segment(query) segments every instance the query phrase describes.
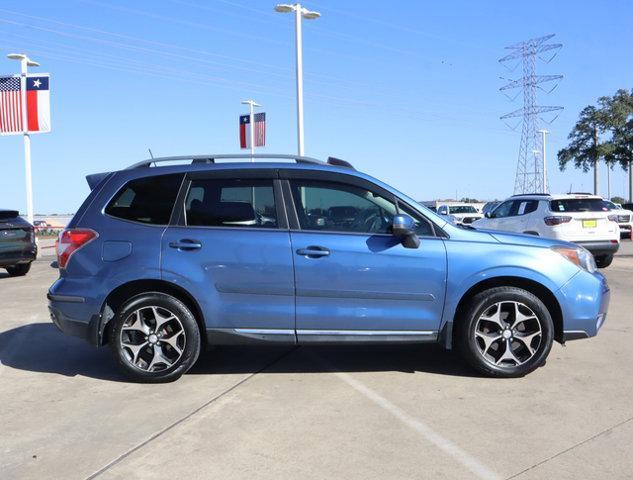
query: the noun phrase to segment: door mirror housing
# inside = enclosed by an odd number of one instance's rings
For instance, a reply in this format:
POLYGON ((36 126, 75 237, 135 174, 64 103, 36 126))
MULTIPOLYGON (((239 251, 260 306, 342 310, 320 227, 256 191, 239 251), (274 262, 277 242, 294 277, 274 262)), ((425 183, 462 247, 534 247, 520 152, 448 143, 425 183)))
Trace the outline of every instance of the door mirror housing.
POLYGON ((490 212, 486 212, 485 215, 486 218, 492 218, 492 212, 488 211, 490 212))
POLYGON ((400 214, 394 216, 392 222, 392 234, 396 237, 400 239, 405 248, 419 248, 420 241, 415 231, 416 227, 415 222, 409 215, 400 214))

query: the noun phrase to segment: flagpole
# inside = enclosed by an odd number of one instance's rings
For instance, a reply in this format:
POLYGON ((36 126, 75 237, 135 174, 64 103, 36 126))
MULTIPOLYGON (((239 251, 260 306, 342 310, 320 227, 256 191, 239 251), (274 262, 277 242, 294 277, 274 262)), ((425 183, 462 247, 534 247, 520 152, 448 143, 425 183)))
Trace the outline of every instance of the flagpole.
POLYGON ((26 57, 21 59, 21 93, 23 129, 24 150, 25 158, 25 171, 26 183, 27 205, 27 218, 29 223, 33 224, 34 218, 32 183, 31 152, 31 147, 30 136, 28 132, 27 90, 27 83, 28 62, 26 57))
POLYGON ((27 91, 27 80, 28 66, 39 66, 38 63, 28 58, 26 54, 15 54, 13 53, 6 56, 10 59, 20 60, 21 66, 21 81, 20 85, 21 97, 22 125, 24 146, 25 162, 25 174, 27 201, 27 219, 32 224, 34 220, 31 159, 31 151, 30 136, 28 130, 27 91))

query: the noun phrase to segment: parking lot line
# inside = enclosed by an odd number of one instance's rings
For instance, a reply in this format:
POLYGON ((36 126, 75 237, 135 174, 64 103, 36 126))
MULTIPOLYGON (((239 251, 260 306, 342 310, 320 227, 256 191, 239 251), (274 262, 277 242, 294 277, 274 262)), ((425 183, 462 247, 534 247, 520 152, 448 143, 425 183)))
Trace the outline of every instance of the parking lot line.
POLYGON ((95 472, 88 476, 85 480, 91 480, 97 477, 129 456, 161 436, 189 419, 213 403, 236 389, 251 379, 256 375, 264 371, 294 352, 299 347, 294 347, 281 354, 258 370, 250 374, 229 388, 213 397, 192 411, 164 428, 153 434, 138 444, 128 450, 95 472))
POLYGON ((346 373, 338 371, 332 367, 336 376, 370 400, 387 411, 407 426, 418 433, 424 438, 455 459, 479 478, 489 480, 501 478, 489 468, 476 459, 471 455, 449 440, 436 432, 420 420, 411 416, 391 402, 350 375, 346 373))

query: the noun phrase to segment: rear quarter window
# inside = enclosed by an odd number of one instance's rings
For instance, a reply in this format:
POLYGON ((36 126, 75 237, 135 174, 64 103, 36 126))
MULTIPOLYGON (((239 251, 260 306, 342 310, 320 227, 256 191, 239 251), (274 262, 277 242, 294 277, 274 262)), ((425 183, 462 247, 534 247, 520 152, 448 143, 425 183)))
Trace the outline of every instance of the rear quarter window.
POLYGON ((172 174, 140 178, 129 182, 120 189, 106 207, 105 213, 110 216, 126 220, 149 224, 160 225, 168 224, 182 180, 183 174, 172 174))

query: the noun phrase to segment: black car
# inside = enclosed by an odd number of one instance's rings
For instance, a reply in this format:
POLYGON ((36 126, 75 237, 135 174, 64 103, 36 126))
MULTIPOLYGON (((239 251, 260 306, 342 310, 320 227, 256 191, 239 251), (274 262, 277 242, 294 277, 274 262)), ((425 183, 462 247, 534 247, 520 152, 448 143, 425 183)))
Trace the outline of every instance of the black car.
POLYGON ((0 210, 0 268, 5 268, 10 276, 21 276, 27 274, 30 268, 31 262, 35 260, 37 253, 37 246, 35 240, 35 235, 33 226, 28 222, 19 216, 19 212, 14 210, 0 210))

